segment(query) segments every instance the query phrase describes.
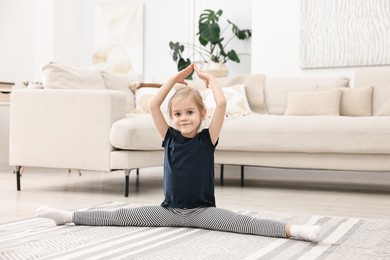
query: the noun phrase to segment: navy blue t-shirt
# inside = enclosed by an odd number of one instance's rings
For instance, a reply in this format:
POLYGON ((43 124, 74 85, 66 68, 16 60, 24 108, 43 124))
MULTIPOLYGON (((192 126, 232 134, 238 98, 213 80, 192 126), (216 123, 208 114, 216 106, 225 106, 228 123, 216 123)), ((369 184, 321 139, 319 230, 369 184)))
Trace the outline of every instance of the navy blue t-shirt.
POLYGON ((164 207, 187 208, 204 207, 215 207, 214 186, 214 152, 218 142, 213 146, 208 129, 204 129, 193 138, 186 138, 176 129, 169 127, 163 142, 163 146, 165 150, 164 167, 164 192, 165 198, 161 205, 164 207))

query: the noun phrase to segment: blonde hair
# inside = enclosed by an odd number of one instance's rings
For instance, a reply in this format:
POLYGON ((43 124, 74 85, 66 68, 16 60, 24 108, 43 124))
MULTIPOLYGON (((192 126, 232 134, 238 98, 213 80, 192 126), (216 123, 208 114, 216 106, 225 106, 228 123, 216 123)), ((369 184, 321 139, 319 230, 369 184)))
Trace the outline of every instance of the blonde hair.
POLYGON ((172 117, 172 105, 175 101, 189 97, 191 97, 192 101, 194 102, 198 109, 201 113, 201 115, 203 111, 205 116, 205 114, 206 108, 203 101, 202 97, 198 90, 195 89, 190 87, 184 87, 177 89, 175 93, 170 99, 168 103, 168 113, 171 119, 172 117))

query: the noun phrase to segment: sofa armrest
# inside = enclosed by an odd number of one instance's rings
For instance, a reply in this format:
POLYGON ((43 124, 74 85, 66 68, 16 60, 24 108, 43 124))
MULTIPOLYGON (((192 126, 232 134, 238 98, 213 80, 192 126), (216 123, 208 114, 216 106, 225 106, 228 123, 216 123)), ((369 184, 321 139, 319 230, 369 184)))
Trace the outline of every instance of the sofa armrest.
POLYGON ((125 117, 126 112, 125 105, 125 95, 117 91, 105 90, 16 90, 11 93, 10 118, 10 154, 9 161, 10 165, 75 169, 110 171, 110 153, 113 149, 109 140, 110 132, 113 122, 125 117))

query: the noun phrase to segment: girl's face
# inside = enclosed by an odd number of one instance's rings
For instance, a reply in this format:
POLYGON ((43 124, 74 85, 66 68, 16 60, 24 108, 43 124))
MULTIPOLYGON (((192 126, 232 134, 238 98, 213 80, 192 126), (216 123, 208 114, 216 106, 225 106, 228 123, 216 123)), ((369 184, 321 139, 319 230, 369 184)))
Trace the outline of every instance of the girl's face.
POLYGON ((171 117, 174 128, 180 131, 182 135, 188 138, 193 138, 198 133, 199 127, 205 115, 205 111, 200 111, 196 104, 190 96, 184 98, 176 100, 172 104, 172 113, 171 117))

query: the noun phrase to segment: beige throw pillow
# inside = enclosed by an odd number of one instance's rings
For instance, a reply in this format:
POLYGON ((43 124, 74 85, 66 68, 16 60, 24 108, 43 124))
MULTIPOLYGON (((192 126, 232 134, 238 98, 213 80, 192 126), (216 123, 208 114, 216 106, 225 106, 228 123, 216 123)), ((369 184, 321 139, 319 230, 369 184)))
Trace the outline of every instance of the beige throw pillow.
POLYGON ((375 116, 390 116, 390 70, 383 68, 365 68, 357 70, 355 78, 355 87, 357 88, 369 86, 373 86, 374 90, 372 100, 372 114, 375 116))
POLYGON ((302 115, 306 116, 315 115, 335 115, 335 116, 340 114, 340 108, 341 90, 330 90, 328 91, 313 91, 293 92, 289 92, 287 99, 287 107, 284 115, 302 115))
MULTIPOLYGON (((340 104, 340 115, 345 116, 372 116, 372 101, 373 87, 369 86, 368 87, 350 88, 339 88, 342 94, 340 104)), ((329 87, 317 86, 317 90, 323 91, 324 90, 329 90, 329 87)))
POLYGON ((52 62, 44 64, 41 69, 42 77, 42 81, 45 89, 80 89, 101 90, 106 89, 104 82, 99 70, 94 68, 80 68, 67 66, 52 62))
POLYGON ((288 93, 295 91, 301 92, 302 91, 316 91, 317 85, 337 87, 337 88, 348 87, 349 85, 349 79, 344 77, 326 78, 305 78, 301 77, 295 78, 271 77, 266 77, 264 85, 265 97, 265 102, 271 114, 282 114, 286 111, 287 99, 288 93))

